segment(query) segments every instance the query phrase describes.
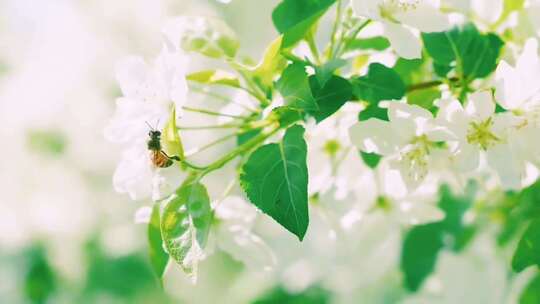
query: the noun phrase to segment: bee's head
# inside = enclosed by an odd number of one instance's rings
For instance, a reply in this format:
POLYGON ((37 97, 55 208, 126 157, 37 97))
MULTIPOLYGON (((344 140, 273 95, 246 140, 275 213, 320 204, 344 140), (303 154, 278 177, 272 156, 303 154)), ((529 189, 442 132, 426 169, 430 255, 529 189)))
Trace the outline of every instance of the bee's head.
POLYGON ((161 132, 156 130, 150 130, 149 133, 149 137, 152 138, 159 138, 161 136, 161 132))

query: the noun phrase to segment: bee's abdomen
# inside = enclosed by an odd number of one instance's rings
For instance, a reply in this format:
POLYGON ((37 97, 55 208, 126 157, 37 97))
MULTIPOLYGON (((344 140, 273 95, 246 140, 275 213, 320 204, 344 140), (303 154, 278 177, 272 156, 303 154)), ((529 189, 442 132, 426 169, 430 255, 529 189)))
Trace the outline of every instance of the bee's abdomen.
POLYGON ((154 150, 150 152, 150 157, 153 165, 159 168, 164 168, 168 167, 172 165, 173 161, 168 157, 161 151, 158 151, 154 150))

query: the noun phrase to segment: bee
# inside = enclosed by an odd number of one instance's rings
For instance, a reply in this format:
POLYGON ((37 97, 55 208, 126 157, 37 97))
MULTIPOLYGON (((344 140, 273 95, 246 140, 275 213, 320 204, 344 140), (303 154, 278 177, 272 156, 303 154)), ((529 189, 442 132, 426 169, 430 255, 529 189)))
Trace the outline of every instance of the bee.
POLYGON ((150 126, 150 130, 148 134, 149 135, 149 139, 147 143, 147 147, 150 153, 150 159, 153 165, 158 168, 165 168, 170 167, 173 163, 173 161, 180 161, 180 158, 177 156, 170 156, 165 153, 162 149, 161 142, 161 132, 155 129, 150 126))

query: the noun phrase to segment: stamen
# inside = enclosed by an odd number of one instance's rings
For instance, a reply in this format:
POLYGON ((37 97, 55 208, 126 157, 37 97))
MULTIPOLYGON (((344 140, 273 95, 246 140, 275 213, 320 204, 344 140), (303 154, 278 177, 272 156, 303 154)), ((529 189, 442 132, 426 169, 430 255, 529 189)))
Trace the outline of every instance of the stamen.
POLYGON ((492 118, 491 117, 482 122, 471 122, 469 125, 469 129, 466 137, 469 144, 478 145, 481 149, 486 150, 493 146, 502 140, 492 133, 491 128, 493 124, 492 118))

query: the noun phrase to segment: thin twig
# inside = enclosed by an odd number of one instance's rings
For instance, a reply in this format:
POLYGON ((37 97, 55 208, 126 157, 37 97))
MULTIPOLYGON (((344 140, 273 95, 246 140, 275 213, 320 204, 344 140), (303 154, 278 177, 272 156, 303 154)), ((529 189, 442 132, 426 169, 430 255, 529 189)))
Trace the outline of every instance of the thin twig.
POLYGON ((250 117, 237 115, 223 113, 211 111, 210 110, 200 109, 183 106, 182 109, 186 111, 194 112, 208 115, 215 116, 220 116, 233 118, 240 119, 247 119, 250 117))

